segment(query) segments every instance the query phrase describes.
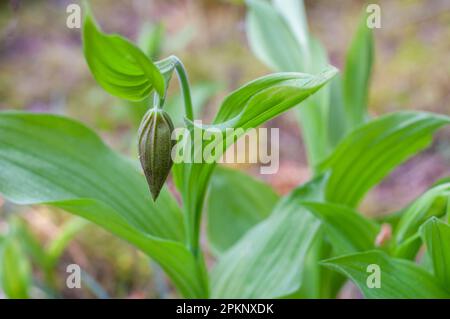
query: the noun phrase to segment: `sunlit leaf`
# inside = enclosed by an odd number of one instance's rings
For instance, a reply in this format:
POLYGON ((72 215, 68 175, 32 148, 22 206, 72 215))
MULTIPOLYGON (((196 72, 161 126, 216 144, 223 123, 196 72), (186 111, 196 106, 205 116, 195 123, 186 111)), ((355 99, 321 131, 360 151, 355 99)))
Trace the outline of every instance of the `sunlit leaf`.
POLYGON ((160 71, 144 53, 137 47, 126 39, 118 35, 106 35, 98 28, 92 16, 88 13, 85 18, 83 29, 83 44, 84 54, 89 67, 95 79, 106 91, 115 96, 133 101, 138 101, 148 97, 153 89, 162 97, 165 92, 165 84, 164 79, 160 71))

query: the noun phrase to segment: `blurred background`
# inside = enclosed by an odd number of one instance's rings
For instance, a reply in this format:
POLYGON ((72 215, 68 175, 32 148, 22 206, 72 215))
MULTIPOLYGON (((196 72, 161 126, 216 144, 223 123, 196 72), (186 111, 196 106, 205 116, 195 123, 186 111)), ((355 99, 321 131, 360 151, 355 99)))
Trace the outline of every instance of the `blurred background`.
MULTIPOLYGON (((66 7, 78 1, 52 0, 14 0, 0 2, 0 110, 12 109, 63 114, 83 122, 100 134, 109 145, 120 152, 136 157, 135 142, 137 126, 146 106, 141 103, 135 105, 108 95, 92 78, 83 56, 79 29, 68 29, 66 7)), ((127 1, 91 0, 92 10, 104 31, 119 33, 139 43, 144 50, 156 59, 175 53, 184 63, 195 89, 194 99, 203 105, 202 118, 206 121, 211 119, 224 96, 246 82, 270 72, 248 49, 245 31, 245 7, 241 0, 135 0, 127 1)), ((0 196, 0 234, 11 222, 38 246, 50 247, 55 240, 69 238, 74 240, 60 241, 68 246, 52 269, 43 270, 32 263, 37 288, 31 295, 76 298, 99 297, 151 298, 172 297, 173 293, 158 268, 143 255, 125 243, 94 226, 81 224, 66 213, 43 207, 19 207, 6 202, 0 196), (77 263, 83 268, 83 289, 65 289, 66 264, 77 263)), ((369 101, 370 114, 377 115, 396 110, 415 109, 450 114, 450 2, 446 0, 375 1, 381 6, 382 28, 375 31, 376 55, 369 101)), ((450 146, 449 131, 441 130, 431 148, 400 167, 368 196, 362 207, 364 214, 375 215, 397 210, 426 189, 438 178, 450 175, 450 146)), ((305 0, 310 29, 325 45, 333 65, 342 68, 346 51, 357 25, 364 1, 305 0)), ((280 169, 277 175, 258 176, 268 182, 281 194, 306 181, 310 175, 297 122, 288 113, 270 122, 269 126, 280 127, 280 169)), ((246 170, 251 174, 258 175, 257 167, 243 166, 237 168, 246 170)), ((173 97, 173 105, 177 106, 177 98, 173 97)))

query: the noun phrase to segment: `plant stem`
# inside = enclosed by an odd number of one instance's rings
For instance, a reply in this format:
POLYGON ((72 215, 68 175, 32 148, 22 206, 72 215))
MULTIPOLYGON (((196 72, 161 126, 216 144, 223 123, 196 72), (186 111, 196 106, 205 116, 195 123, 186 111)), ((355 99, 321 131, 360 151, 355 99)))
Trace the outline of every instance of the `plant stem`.
MULTIPOLYGON (((186 195, 189 190, 188 186, 184 184, 183 206, 184 212, 186 239, 186 245, 196 259, 200 268, 202 284, 205 290, 204 293, 203 298, 207 298, 209 295, 208 280, 207 270, 203 254, 200 248, 200 223, 197 216, 200 216, 202 205, 198 206, 190 202, 190 198, 186 195)), ((189 83, 186 70, 183 64, 179 58, 175 56, 172 56, 168 58, 172 62, 177 74, 181 90, 182 90, 185 112, 186 118, 191 121, 194 121, 193 107, 189 83)), ((184 164, 187 165, 194 165, 192 164, 184 164)))
MULTIPOLYGON (((192 121, 194 120, 192 102, 189 83, 186 70, 183 64, 179 58, 175 56, 171 56, 170 58, 174 63, 174 67, 176 71, 181 89, 182 91, 186 118, 192 121)), ((199 235, 197 230, 197 225, 192 223, 192 216, 196 216, 196 212, 192 210, 192 206, 187 201, 188 196, 185 196, 183 206, 184 204, 185 216, 185 225, 186 237, 187 245, 195 257, 199 257, 199 235)))
POLYGON ((186 70, 185 69, 183 64, 179 58, 175 56, 170 57, 174 60, 175 64, 175 69, 177 73, 181 89, 182 90, 185 109, 185 113, 187 118, 192 121, 194 120, 193 115, 193 109, 191 96, 189 83, 186 70))

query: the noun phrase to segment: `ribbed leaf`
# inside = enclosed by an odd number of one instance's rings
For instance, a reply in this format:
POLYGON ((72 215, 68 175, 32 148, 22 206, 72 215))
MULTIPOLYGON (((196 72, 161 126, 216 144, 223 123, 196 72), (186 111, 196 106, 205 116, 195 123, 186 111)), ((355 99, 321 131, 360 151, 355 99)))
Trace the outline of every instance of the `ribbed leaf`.
POLYGON ((297 188, 279 202, 270 216, 252 228, 233 246, 220 257, 212 273, 212 296, 219 298, 267 298, 284 297, 296 293, 304 297, 314 297, 313 293, 306 289, 317 284, 319 279, 315 274, 319 270, 316 259, 311 254, 311 248, 322 248, 315 245, 319 232, 320 221, 301 205, 303 201, 319 201, 324 198, 323 191, 327 176, 320 176, 308 183, 297 188))
POLYGON ((380 117, 358 128, 345 137, 336 148, 329 158, 319 165, 319 171, 331 171, 326 193, 328 201, 353 206, 357 205, 366 192, 379 182, 397 166, 410 157, 429 145, 432 139, 432 133, 450 122, 449 117, 423 112, 397 112, 380 117))
POLYGON ((217 253, 221 253, 225 251, 244 235, 249 229, 269 216, 275 205, 278 200, 278 197, 269 185, 255 179, 248 175, 238 171, 221 167, 217 167, 211 179, 209 194, 207 216, 207 229, 209 242, 213 249, 217 253))
POLYGON ((366 298, 406 299, 415 298, 449 298, 450 296, 439 284, 435 278, 422 268, 410 261, 390 257, 386 254, 380 251, 369 251, 330 259, 323 262, 324 265, 333 269, 343 274, 352 280, 359 288, 366 298), (378 265, 381 275, 380 280, 381 286, 378 288, 374 287, 370 288, 367 284, 370 275, 375 273, 367 267, 370 265, 378 265))
POLYGON ((211 275, 212 287, 212 298, 272 298, 281 297, 297 291, 301 284, 306 255, 317 233, 320 222, 306 210, 299 207, 285 206, 283 205, 268 218, 254 227, 220 258, 211 275))
POLYGON ((147 97, 154 88, 160 96, 163 96, 165 91, 165 84, 164 79, 160 71, 144 53, 137 47, 126 39, 118 35, 107 35, 101 32, 94 21, 93 17, 88 13, 85 18, 83 29, 83 44, 84 54, 89 67, 94 77, 97 81, 106 91, 115 96, 133 101, 138 101, 147 97))
POLYGON ((433 217, 421 227, 420 231, 422 238, 426 245, 428 253, 432 262, 434 273, 442 285, 448 290, 450 290, 450 226, 446 224, 434 217, 433 217))
POLYGON ((184 240, 184 232, 181 213, 175 201, 165 189, 155 205, 152 201, 144 178, 129 161, 119 156, 106 147, 94 133, 82 125, 66 118, 51 115, 18 113, 0 113, 0 192, 8 199, 19 204, 47 204, 59 207, 92 221, 141 249, 162 265, 183 295, 191 297, 205 296, 206 287, 194 258, 180 242, 184 240))

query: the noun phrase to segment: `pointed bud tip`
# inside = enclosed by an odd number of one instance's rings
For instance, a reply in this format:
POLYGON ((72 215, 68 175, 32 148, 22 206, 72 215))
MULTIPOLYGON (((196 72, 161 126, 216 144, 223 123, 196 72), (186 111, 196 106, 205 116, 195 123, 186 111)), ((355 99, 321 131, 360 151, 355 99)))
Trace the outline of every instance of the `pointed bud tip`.
POLYGON ((159 196, 161 189, 162 191, 162 186, 156 189, 150 189, 151 196, 154 202, 156 202, 156 201, 159 196))

